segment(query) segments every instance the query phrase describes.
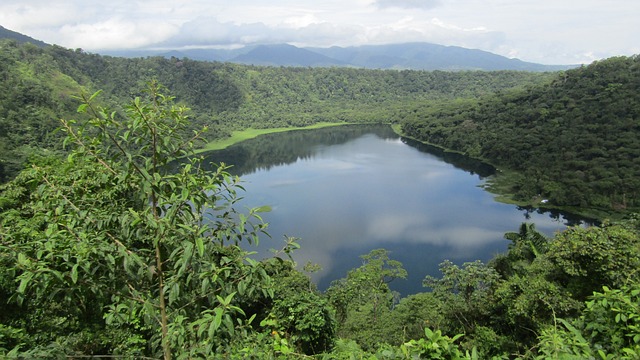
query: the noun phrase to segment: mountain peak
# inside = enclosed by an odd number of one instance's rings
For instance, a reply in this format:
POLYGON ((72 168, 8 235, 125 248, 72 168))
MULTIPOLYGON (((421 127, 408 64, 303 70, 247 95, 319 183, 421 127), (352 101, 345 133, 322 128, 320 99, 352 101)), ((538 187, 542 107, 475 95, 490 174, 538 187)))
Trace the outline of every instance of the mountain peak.
POLYGON ((288 44, 271 44, 269 45, 258 45, 246 53, 237 56, 229 61, 234 62, 256 65, 287 66, 320 67, 325 66, 344 66, 348 64, 315 52, 288 44))
MULTIPOLYGON (((178 57, 187 57, 195 60, 208 61, 219 61, 266 66, 329 67, 353 67, 371 69, 444 70, 454 71, 461 70, 482 70, 486 71, 505 70, 536 71, 552 71, 565 70, 576 66, 558 66, 537 64, 509 58, 482 50, 420 42, 407 43, 380 45, 368 45, 345 47, 314 48, 314 47, 303 48, 288 44, 268 44, 248 46, 244 48, 231 50, 219 49, 199 49, 159 51, 141 50, 111 51, 102 54, 127 57, 151 56, 178 57)), ((41 47, 48 46, 48 44, 0 26, 0 38, 10 38, 22 43, 29 42, 41 47)))
POLYGON ((0 25, 0 39, 4 38, 8 39, 12 39, 20 43, 31 43, 39 47, 45 47, 50 45, 40 40, 37 40, 25 35, 5 28, 0 25))

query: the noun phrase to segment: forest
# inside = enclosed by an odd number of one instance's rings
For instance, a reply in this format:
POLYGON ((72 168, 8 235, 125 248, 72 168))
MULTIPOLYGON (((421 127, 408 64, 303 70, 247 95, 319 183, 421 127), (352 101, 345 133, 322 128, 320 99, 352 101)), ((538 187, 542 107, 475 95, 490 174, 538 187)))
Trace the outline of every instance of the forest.
POLYGON ((403 118, 402 129, 406 135, 478 158, 484 159, 501 168, 517 171, 509 180, 510 189, 516 199, 529 202, 533 199, 548 199, 550 203, 584 213, 591 213, 598 217, 617 211, 628 212, 636 211, 640 205, 640 144, 637 140, 640 129, 640 98, 638 94, 640 75, 640 56, 607 59, 559 74, 552 82, 531 87, 523 91, 502 91, 467 104, 425 104, 417 111, 403 118))
POLYGON ((167 87, 177 102, 191 108, 190 129, 199 129, 207 125, 206 139, 213 140, 226 137, 234 130, 312 125, 321 122, 393 122, 422 103, 450 99, 470 99, 502 89, 550 81, 552 76, 547 74, 506 71, 497 72, 381 71, 341 68, 272 68, 155 57, 130 59, 101 56, 54 46, 42 48, 5 39, 1 44, 0 59, 1 70, 0 119, 0 155, 0 182, 14 177, 28 157, 45 149, 56 150, 62 137, 53 131, 59 127, 59 118, 74 118, 78 102, 73 98, 83 92, 104 91, 100 101, 122 112, 120 106, 139 94, 147 81, 156 80, 167 87))
POLYGON ((0 137, 2 181, 0 188, 0 303, 0 355, 9 358, 65 358, 182 359, 205 358, 394 359, 636 359, 640 357, 640 218, 631 212, 637 205, 637 143, 640 76, 637 57, 614 58, 560 73, 382 71, 347 69, 268 68, 156 58, 126 59, 103 57, 74 50, 3 41, 0 48, 0 137), (400 298, 388 288, 391 281, 406 277, 406 270, 382 248, 362 255, 362 263, 321 293, 308 277, 318 265, 295 266, 295 250, 302 245, 292 236, 273 257, 263 261, 253 260, 251 248, 269 231, 261 216, 268 207, 240 210, 234 207, 243 190, 241 182, 223 163, 207 167, 195 151, 206 142, 242 128, 302 125, 323 121, 396 123, 411 137, 480 158, 509 171, 516 198, 547 197, 552 203, 621 214, 614 222, 601 218, 600 226, 572 227, 548 239, 526 222, 505 235, 510 248, 487 263, 440 263, 441 277, 424 277, 425 292, 400 298), (189 156, 177 167, 168 165, 176 158, 189 156), (585 191, 575 197, 568 191, 585 191))

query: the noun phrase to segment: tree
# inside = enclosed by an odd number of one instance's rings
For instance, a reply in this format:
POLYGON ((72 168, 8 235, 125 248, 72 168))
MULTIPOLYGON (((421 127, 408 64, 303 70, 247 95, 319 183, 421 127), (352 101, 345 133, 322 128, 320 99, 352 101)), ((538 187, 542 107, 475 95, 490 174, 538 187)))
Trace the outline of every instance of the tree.
POLYGON ((480 261, 470 262, 465 263, 460 267, 447 260, 439 265, 442 275, 440 279, 427 275, 423 281, 423 285, 432 289, 433 296, 441 302, 440 306, 444 320, 441 324, 441 329, 447 334, 452 336, 462 333, 466 334, 466 346, 470 349, 478 345, 480 351, 486 355, 490 352, 495 352, 495 343, 498 343, 498 337, 493 330, 487 326, 491 325, 495 299, 495 290, 502 281, 497 271, 492 267, 486 265, 480 261), (492 339, 486 342, 487 338, 492 339))
MULTIPOLYGON (((14 280, 16 285, 10 300, 25 307, 26 316, 36 318, 45 305, 58 303, 57 314, 76 325, 59 330, 52 324, 30 324, 28 340, 14 335, 13 348, 30 347, 32 353, 55 352, 67 355, 100 354, 122 354, 170 358, 208 355, 215 351, 222 352, 233 336, 241 336, 251 323, 251 315, 243 310, 245 299, 258 295, 271 296, 269 276, 240 245, 256 243, 265 229, 257 209, 251 209, 247 215, 234 209, 240 187, 238 178, 231 177, 222 163, 211 173, 201 168, 201 159, 192 157, 195 142, 202 134, 195 131, 189 139, 183 137, 188 121, 185 107, 174 105, 172 97, 163 95, 161 85, 150 81, 144 98, 135 98, 123 116, 96 105, 97 93, 89 97, 83 96, 79 111, 91 115, 87 122, 63 121, 63 130, 68 134, 64 144, 73 147, 66 160, 35 166, 3 188, 0 232, 3 272, 1 285, 14 280)), ((21 319, 9 318, 11 329, 20 329, 21 319)))
POLYGON ((563 319, 558 319, 558 323, 544 329, 539 338, 539 359, 556 358, 593 358, 597 356, 602 359, 638 359, 640 355, 640 285, 636 283, 631 283, 619 289, 611 289, 604 286, 601 292, 595 292, 586 303, 579 320, 573 322, 563 319))
POLYGON ((568 289, 576 299, 583 301, 594 292, 605 286, 612 288, 619 288, 631 281, 637 281, 640 276, 638 270, 640 266, 640 241, 637 218, 612 224, 606 223, 601 226, 593 226, 588 228, 576 227, 571 228, 557 235, 550 245, 548 253, 548 257, 555 269, 554 279, 568 289))
MULTIPOLYGON (((335 338, 335 322, 328 300, 318 292, 308 276, 296 270, 294 262, 276 258, 272 258, 262 264, 273 281, 274 297, 256 305, 265 311, 260 320, 268 328, 270 333, 277 334, 280 338, 285 339, 299 352, 310 355, 329 351, 333 346, 335 338)), ((294 239, 288 238, 289 242, 294 239)))
POLYGON ((508 252, 504 255, 495 257, 492 261, 492 265, 503 277, 509 277, 515 274, 522 274, 530 264, 538 257, 546 253, 549 247, 549 240, 542 234, 535 229, 535 224, 529 223, 522 223, 518 232, 511 232, 505 233, 504 238, 511 241, 508 252))
POLYGON ((335 308, 338 322, 338 335, 356 340, 365 350, 372 349, 376 344, 385 340, 385 329, 382 323, 397 297, 390 289, 388 284, 395 279, 406 279, 407 273, 399 261, 389 259, 388 252, 384 249, 374 249, 369 254, 361 256, 363 260, 363 265, 348 272, 347 277, 333 282, 327 293, 329 301, 335 308))

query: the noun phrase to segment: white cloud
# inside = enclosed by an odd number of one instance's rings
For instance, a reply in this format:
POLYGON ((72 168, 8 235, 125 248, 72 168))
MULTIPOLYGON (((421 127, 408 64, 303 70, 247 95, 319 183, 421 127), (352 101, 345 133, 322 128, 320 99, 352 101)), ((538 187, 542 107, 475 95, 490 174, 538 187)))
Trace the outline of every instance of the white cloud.
POLYGON ((376 218, 369 221, 367 228, 366 238, 391 243, 400 241, 434 245, 445 245, 458 249, 481 246, 498 241, 502 241, 503 232, 499 231, 491 231, 480 225, 475 227, 473 224, 466 225, 462 225, 454 229, 448 228, 440 228, 438 225, 438 219, 427 219, 423 216, 419 216, 410 214, 395 214, 376 218))
POLYGON ((220 23, 216 18, 206 17, 199 17, 183 24, 175 36, 171 36, 160 43, 164 46, 188 46, 200 45, 204 46, 211 45, 244 45, 262 41, 268 41, 272 36, 272 30, 264 24, 260 23, 238 24, 230 22, 220 23))
POLYGON ((431 9, 437 7, 441 5, 441 0, 376 0, 374 4, 381 8, 387 8, 391 7, 413 9, 431 9))
POLYGON ((158 47, 162 44, 176 46, 229 46, 263 42, 285 42, 306 46, 345 46, 420 41, 482 49, 507 56, 515 56, 524 60, 546 63, 577 63, 617 55, 630 55, 640 50, 636 40, 640 35, 640 22, 636 20, 640 9, 640 1, 611 0, 603 4, 601 0, 584 0, 577 2, 550 0, 488 0, 482 1, 466 0, 328 0, 321 2, 309 0, 274 0, 268 3, 255 0, 187 0, 178 2, 166 0, 114 0, 107 2, 71 0, 3 0, 0 4, 0 25, 50 43, 93 51, 111 48, 158 47))
POLYGON ((135 22, 123 19, 115 18, 95 23, 86 23, 65 25, 60 28, 59 32, 66 40, 66 46, 73 48, 80 48, 92 44, 99 44, 102 49, 113 49, 134 48, 147 46, 163 40, 168 36, 176 33, 177 29, 171 25, 145 21, 141 22, 135 22))

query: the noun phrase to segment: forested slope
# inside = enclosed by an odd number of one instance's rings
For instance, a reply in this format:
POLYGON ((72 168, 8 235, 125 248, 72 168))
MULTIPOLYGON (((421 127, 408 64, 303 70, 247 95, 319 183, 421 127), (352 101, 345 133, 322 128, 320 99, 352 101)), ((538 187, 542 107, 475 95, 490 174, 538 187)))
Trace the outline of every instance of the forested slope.
POLYGON ((435 106, 426 105, 405 118, 402 128, 405 134, 421 140, 487 160, 498 166, 518 171, 517 179, 511 183, 517 199, 528 201, 534 198, 547 198, 554 205, 599 209, 606 211, 638 209, 640 202, 640 56, 611 58, 562 73, 551 83, 514 91, 503 91, 466 104, 457 103, 435 106))
POLYGON ((22 45, 10 40, 0 42, 1 87, 0 112, 0 149, 0 180, 4 181, 14 175, 28 156, 37 149, 54 147, 53 130, 59 126, 58 119, 75 117, 74 108, 77 103, 71 96, 80 94, 83 90, 89 93, 99 89, 103 90, 102 102, 116 107, 139 93, 145 83, 154 78, 168 88, 177 101, 193 109, 190 126, 194 129, 207 125, 210 130, 205 136, 209 139, 225 137, 232 131, 250 127, 261 128, 311 125, 318 122, 391 122, 416 105, 439 100, 468 99, 503 89, 550 81, 551 75, 509 71, 487 72, 470 72, 380 71, 342 68, 328 69, 260 67, 157 57, 129 59, 96 55, 54 46, 41 48, 28 44, 22 45))
MULTIPOLYGON (((69 120, 63 123, 70 156, 40 159, 7 184, 0 185, 0 304, 0 357, 12 359, 102 358, 153 359, 418 359, 638 359, 640 355, 640 222, 638 218, 586 228, 574 227, 547 239, 530 224, 522 224, 518 231, 505 234, 511 246, 487 264, 477 261, 458 265, 446 260, 440 265, 441 277, 427 276, 422 283, 431 290, 401 299, 389 288, 389 281, 406 277, 408 272, 382 248, 362 255, 362 263, 321 293, 295 265, 295 251, 299 246, 296 237, 287 237, 284 247, 268 259, 256 262, 250 249, 264 234, 266 228, 259 215, 266 207, 237 210, 240 182, 222 167, 203 169, 201 158, 195 156, 173 168, 167 164, 177 156, 193 154, 193 137, 182 137, 189 126, 187 108, 177 105, 152 82, 145 95, 122 105, 125 115, 98 106, 98 98, 90 96, 80 109, 91 119, 91 130, 69 120)), ((318 265, 309 264, 303 270, 312 272, 318 265)))
POLYGON ((82 87, 56 66, 52 65, 54 58, 39 48, 30 44, 19 46, 14 42, 4 42, 0 47, 0 182, 4 182, 21 168, 27 157, 40 153, 45 148, 59 148, 60 138, 53 133, 56 128, 60 126, 59 119, 74 114, 77 104, 71 97, 82 92, 82 87))

